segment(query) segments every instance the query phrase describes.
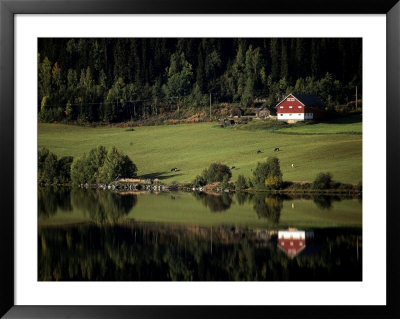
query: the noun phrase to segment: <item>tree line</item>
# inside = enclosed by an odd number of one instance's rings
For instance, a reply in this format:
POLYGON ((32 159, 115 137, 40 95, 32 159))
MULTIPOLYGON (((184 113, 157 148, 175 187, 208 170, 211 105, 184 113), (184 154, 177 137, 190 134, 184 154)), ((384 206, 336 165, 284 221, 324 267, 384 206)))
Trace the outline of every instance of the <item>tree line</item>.
POLYGON ((249 39, 223 38, 92 38, 85 39, 68 38, 41 38, 38 42, 38 109, 39 119, 46 122, 61 121, 71 121, 80 123, 101 122, 109 123, 134 120, 158 114, 167 110, 201 108, 209 105, 211 96, 213 102, 239 103, 245 107, 251 106, 257 98, 261 98, 269 105, 273 105, 286 94, 292 92, 318 94, 327 104, 342 104, 354 99, 355 86, 361 94, 362 54, 362 40, 350 38, 253 38, 249 39))
POLYGON ((112 146, 108 151, 104 146, 99 146, 90 150, 88 154, 84 153, 81 157, 75 159, 71 156, 61 157, 59 160, 56 155, 46 148, 38 149, 38 185, 68 185, 72 183, 72 185, 104 183, 109 183, 121 178, 131 178, 136 176, 137 168, 130 158, 121 151, 112 146))

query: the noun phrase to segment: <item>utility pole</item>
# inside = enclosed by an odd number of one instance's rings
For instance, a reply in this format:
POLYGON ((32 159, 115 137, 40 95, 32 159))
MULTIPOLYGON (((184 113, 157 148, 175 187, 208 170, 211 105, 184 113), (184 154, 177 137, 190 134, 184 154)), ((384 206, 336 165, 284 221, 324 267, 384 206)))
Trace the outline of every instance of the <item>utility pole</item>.
POLYGON ((358 245, 359 247, 358 242, 358 235, 357 237, 357 262, 359 259, 359 248, 358 245))
POLYGON ((211 105, 212 101, 211 98, 212 100, 211 92, 209 93, 210 95, 210 121, 211 119, 211 105))
POLYGON ((183 107, 185 107, 185 90, 184 88, 183 102, 183 107))
POLYGON ((212 241, 213 237, 212 226, 211 227, 211 242, 210 246, 211 254, 212 256, 212 245, 213 245, 212 241))
POLYGON ((357 85, 356 87, 356 109, 357 111, 358 102, 358 98, 357 85))

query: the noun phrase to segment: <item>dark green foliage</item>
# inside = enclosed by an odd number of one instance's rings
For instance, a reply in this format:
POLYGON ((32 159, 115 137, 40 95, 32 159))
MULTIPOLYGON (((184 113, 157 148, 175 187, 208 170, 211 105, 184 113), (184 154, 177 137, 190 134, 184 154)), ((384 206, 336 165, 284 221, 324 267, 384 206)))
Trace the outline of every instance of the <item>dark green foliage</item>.
POLYGON ((73 209, 71 204, 70 193, 70 188, 66 187, 58 187, 38 187, 38 217, 49 217, 57 213, 58 208, 63 211, 72 211, 73 209))
POLYGON ((70 174, 71 166, 73 159, 72 157, 62 157, 59 161, 56 155, 45 148, 43 148, 38 151, 38 184, 68 184, 71 180, 70 174))
POLYGON ((108 152, 103 165, 99 170, 100 172, 99 181, 108 183, 114 181, 120 178, 130 178, 136 176, 137 169, 135 165, 127 155, 125 155, 120 151, 113 146, 112 149, 108 152))
POLYGON ((336 201, 340 201, 341 200, 340 197, 336 196, 327 196, 319 195, 317 196, 313 196, 313 200, 315 204, 319 209, 324 210, 330 210, 332 207, 332 203, 336 201))
POLYGON ((199 107, 207 106, 209 102, 209 98, 208 95, 204 94, 202 94, 200 87, 196 84, 195 84, 192 89, 191 93, 186 100, 186 103, 190 106, 198 108, 199 107))
POLYGON ((166 88, 166 93, 168 97, 171 101, 176 98, 184 95, 190 91, 190 84, 192 76, 192 66, 185 58, 184 53, 174 53, 170 59, 170 66, 166 69, 168 78, 166 88))
POLYGON ((249 197, 250 197, 249 193, 246 192, 236 191, 236 195, 237 203, 240 205, 244 205, 244 204, 249 197))
POLYGON ((106 158, 107 154, 107 150, 104 146, 100 146, 90 151, 87 159, 89 163, 88 163, 92 172, 95 173, 99 167, 102 167, 106 158))
POLYGON ((232 196, 227 193, 223 193, 220 195, 214 195, 208 194, 201 192, 194 192, 193 194, 197 199, 202 200, 203 204, 210 209, 211 212, 221 212, 229 209, 232 203, 232 196))
POLYGON ((95 38, 90 39, 40 38, 38 44, 38 119, 45 122, 70 121, 79 123, 98 122, 116 122, 138 120, 154 115, 159 115, 161 111, 173 111, 186 106, 206 108, 209 103, 209 94, 212 93, 213 102, 240 102, 244 108, 253 105, 256 97, 266 98, 269 105, 274 105, 290 91, 316 94, 329 105, 345 104, 354 100, 355 87, 358 86, 359 98, 362 93, 362 39, 342 38, 298 38, 294 39, 282 38, 264 39, 202 38, 169 39, 95 38))
POLYGON ((332 177, 331 173, 327 172, 328 173, 319 173, 315 179, 312 185, 312 188, 315 189, 330 189, 332 186, 332 177))
POLYGON ((206 179, 202 176, 198 175, 193 182, 194 186, 197 187, 201 187, 207 184, 207 183, 206 179))
POLYGON ((229 167, 223 164, 217 163, 212 163, 208 169, 204 170, 202 176, 207 182, 209 184, 216 182, 222 182, 225 177, 228 181, 230 179, 232 175, 230 170, 229 167))
POLYGON ((313 186, 312 185, 311 183, 300 183, 284 182, 283 188, 290 190, 304 190, 309 189, 313 186))
POLYGON ((44 167, 44 163, 46 159, 50 152, 49 151, 47 148, 43 148, 38 151, 38 170, 39 172, 43 171, 44 167))
POLYGON ((259 163, 253 173, 253 182, 255 187, 259 189, 279 189, 282 185, 282 173, 280 167, 279 159, 275 157, 269 157, 266 162, 259 163))
POLYGON ((352 191, 354 188, 355 187, 351 184, 347 184, 341 183, 335 182, 337 183, 333 183, 332 189, 333 188, 337 189, 342 190, 352 191))
POLYGON ((72 166, 71 175, 72 183, 77 184, 87 183, 91 184, 99 181, 100 169, 103 165, 106 157, 107 156, 107 152, 104 146, 100 146, 89 151, 89 155, 84 154, 83 156, 75 161, 72 166))
POLYGON ((73 162, 73 157, 71 156, 65 156, 67 157, 62 157, 58 162, 58 169, 59 183, 63 184, 68 183, 71 181, 71 166, 73 162))
POLYGON ((53 183, 57 184, 58 182, 58 161, 57 156, 53 153, 50 152, 46 158, 43 164, 43 168, 44 174, 43 182, 48 183, 53 183))
POLYGON ((257 194, 253 199, 253 207, 257 214, 259 218, 265 218, 275 224, 279 224, 280 214, 283 207, 283 201, 280 197, 276 196, 268 196, 261 194, 257 194))
POLYGON ((223 190, 228 189, 229 189, 229 178, 231 178, 227 176, 229 175, 225 175, 223 178, 222 182, 221 183, 221 187, 223 190))
POLYGON ((87 181, 91 179, 90 178, 86 173, 86 154, 85 154, 80 158, 76 159, 73 163, 71 169, 71 177, 72 183, 76 185, 87 181))
POLYGON ((246 181, 245 177, 243 175, 239 175, 236 183, 236 190, 243 190, 247 188, 248 187, 246 181))
POLYGON ((258 239, 255 231, 236 228, 241 239, 234 238, 225 226, 202 228, 200 234, 189 232, 187 228, 138 223, 117 224, 112 227, 88 223, 76 225, 66 225, 62 227, 39 227, 38 232, 38 281, 45 281, 214 281, 282 281, 361 281, 363 260, 360 230, 342 229, 315 230, 315 238, 312 242, 314 250, 299 255, 292 259, 281 250, 273 240, 258 239), (359 242, 359 256, 353 251, 359 242))
POLYGON ((128 178, 135 177, 137 170, 136 166, 129 157, 114 147, 111 148, 108 152, 104 146, 99 146, 99 147, 91 150, 88 155, 85 154, 74 162, 72 166, 71 175, 72 182, 75 184, 82 184, 86 183, 91 184, 100 182, 109 183, 120 178, 128 178))
POLYGON ((100 224, 115 223, 120 220, 123 216, 127 215, 132 208, 137 204, 137 195, 121 195, 111 192, 103 192, 98 190, 73 188, 71 192, 71 201, 74 207, 81 209, 88 214, 93 222, 100 224))

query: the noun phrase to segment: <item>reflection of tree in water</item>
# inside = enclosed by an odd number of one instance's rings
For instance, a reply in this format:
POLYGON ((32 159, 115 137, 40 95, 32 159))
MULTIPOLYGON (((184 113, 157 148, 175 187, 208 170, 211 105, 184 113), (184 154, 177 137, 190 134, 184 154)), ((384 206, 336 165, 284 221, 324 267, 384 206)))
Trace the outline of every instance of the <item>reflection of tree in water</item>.
POLYGON ((220 195, 212 195, 201 192, 194 192, 193 195, 197 198, 195 199, 201 200, 204 205, 209 208, 211 212, 217 212, 224 211, 229 209, 232 203, 232 199, 230 195, 227 193, 223 193, 220 195))
POLYGON ((70 194, 70 188, 42 187, 38 187, 38 215, 41 217, 49 217, 55 215, 58 209, 65 211, 72 211, 71 201, 70 194))
POLYGON ((100 224, 117 222, 122 216, 127 215, 132 208, 137 204, 137 195, 128 194, 126 195, 122 195, 107 191, 74 188, 71 193, 72 202, 75 208, 79 208, 88 213, 92 221, 100 224))
POLYGON ((257 214, 259 218, 265 218, 276 224, 279 224, 280 214, 283 207, 283 198, 276 196, 267 195, 261 194, 256 194, 253 199, 253 207, 257 214))
POLYGON ((247 201, 245 200, 251 199, 251 197, 249 193, 245 192, 238 191, 237 193, 236 191, 236 199, 239 205, 245 205, 243 204, 247 201))
POLYGON ((291 260, 272 242, 268 241, 261 247, 253 232, 246 233, 244 238, 228 240, 226 231, 214 229, 212 239, 209 232, 204 233, 188 231, 174 227, 170 228, 164 226, 135 224, 110 227, 90 224, 59 227, 40 227, 38 235, 38 280, 98 280, 129 281, 144 280, 148 281, 167 280, 198 280, 203 281, 214 280, 306 280, 361 280, 362 270, 362 244, 357 251, 357 243, 361 242, 360 231, 348 230, 316 231, 315 245, 319 249, 314 249, 291 260))
POLYGON ((317 195, 319 196, 314 196, 313 199, 314 202, 318 208, 324 210, 324 209, 329 210, 332 208, 332 203, 335 201, 341 201, 340 197, 334 196, 329 196, 317 195))

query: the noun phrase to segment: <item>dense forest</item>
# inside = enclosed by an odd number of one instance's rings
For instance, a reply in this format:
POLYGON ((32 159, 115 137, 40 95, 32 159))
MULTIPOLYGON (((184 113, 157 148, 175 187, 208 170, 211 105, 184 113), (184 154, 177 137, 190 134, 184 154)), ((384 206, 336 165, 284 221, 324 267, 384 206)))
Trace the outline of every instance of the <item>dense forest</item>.
POLYGON ((362 39, 342 38, 253 38, 249 39, 215 38, 106 38, 80 39, 58 38, 41 38, 38 42, 38 108, 39 120, 46 122, 60 121, 80 123, 101 122, 107 123, 137 120, 166 112, 173 112, 177 116, 191 110, 198 111, 212 104, 216 107, 222 103, 238 103, 244 108, 252 106, 259 100, 266 106, 273 105, 290 92, 317 94, 330 107, 355 100, 355 89, 362 93, 362 39))

